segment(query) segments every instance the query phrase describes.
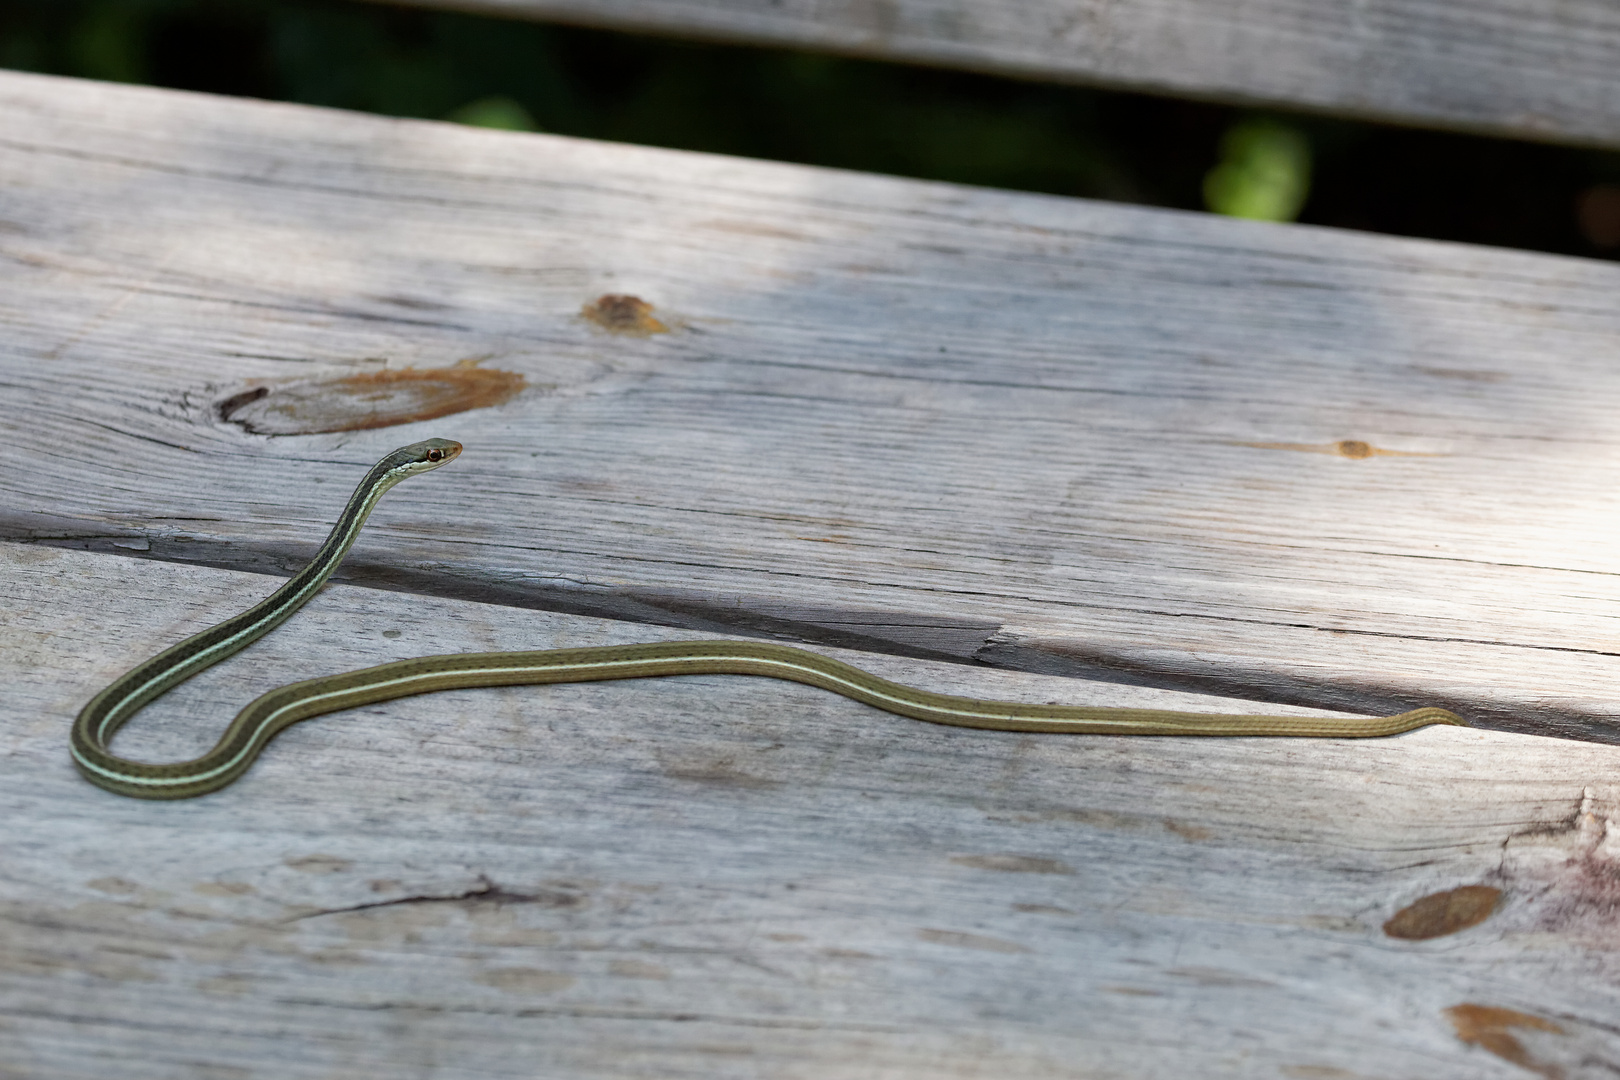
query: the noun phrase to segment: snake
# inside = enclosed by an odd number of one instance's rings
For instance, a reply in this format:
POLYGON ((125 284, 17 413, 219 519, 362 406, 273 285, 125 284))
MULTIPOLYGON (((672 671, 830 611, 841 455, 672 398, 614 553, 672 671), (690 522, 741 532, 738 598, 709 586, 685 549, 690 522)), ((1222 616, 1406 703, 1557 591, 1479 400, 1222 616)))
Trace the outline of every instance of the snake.
POLYGON ((938 724, 1011 732, 1163 736, 1384 737, 1435 724, 1470 726, 1453 712, 1430 706, 1385 717, 1238 715, 1152 709, 1017 703, 940 694, 891 681, 819 653, 768 641, 692 640, 535 651, 460 653, 420 657, 282 685, 242 708, 213 748, 191 761, 149 764, 117 756, 109 747, 114 734, 152 700, 273 631, 320 591, 350 550, 371 512, 389 489, 411 476, 439 468, 458 457, 464 448, 453 440, 432 438, 397 449, 380 459, 361 480, 314 558, 268 597, 244 611, 175 644, 129 670, 95 695, 77 715, 70 738, 72 760, 86 779, 112 793, 146 799, 182 799, 219 791, 244 774, 274 736, 296 722, 355 707, 449 689, 710 674, 765 676, 822 688, 895 714, 938 724))

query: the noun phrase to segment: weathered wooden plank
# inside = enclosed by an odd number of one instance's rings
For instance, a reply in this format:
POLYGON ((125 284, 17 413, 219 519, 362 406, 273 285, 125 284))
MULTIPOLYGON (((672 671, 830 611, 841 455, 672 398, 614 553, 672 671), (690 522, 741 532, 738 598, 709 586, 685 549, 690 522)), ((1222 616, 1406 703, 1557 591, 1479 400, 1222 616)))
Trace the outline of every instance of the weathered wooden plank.
MULTIPOLYGON (((1375 742, 1037 737, 930 727, 789 684, 735 677, 460 692, 375 706, 288 731, 240 784, 194 803, 143 803, 105 794, 75 776, 64 749, 70 717, 94 687, 152 649, 249 604, 276 580, 243 573, 6 544, 0 554, 0 1056, 8 1079, 239 1075, 456 1078, 637 1076, 746 1077, 1428 1077, 1609 1076, 1620 1057, 1611 1019, 1620 1005, 1612 926, 1619 749, 1505 733, 1440 728, 1375 742)), ((151 708, 120 746, 158 760, 197 749, 248 696, 290 678, 427 652, 608 643, 677 636, 655 627, 340 586, 329 589, 285 628, 151 708)), ((877 655, 840 654, 893 676, 952 691, 1196 708, 1227 704, 1182 694, 877 655)))
POLYGON ((1620 12, 1603 0, 1358 0, 1353 4, 1318 0, 1042 0, 445 0, 398 0, 413 5, 747 43, 777 45, 1230 102, 1322 111, 1334 115, 1551 141, 1620 146, 1620 12))
POLYGON ((1620 702, 1620 534, 1612 476, 1620 398, 1620 268, 1595 262, 1028 196, 688 154, 11 75, 2 78, 0 423, 8 433, 0 528, 10 538, 145 549, 153 556, 284 572, 305 560, 363 467, 392 446, 435 433, 467 442, 464 459, 395 495, 351 562, 351 579, 446 595, 946 656, 1056 673, 1099 673, 1372 713, 1432 701, 1496 725, 1611 739, 1620 702), (308 436, 258 436, 220 414, 297 426, 315 401, 369 423, 373 400, 427 384, 383 375, 436 370, 440 389, 485 392, 465 363, 527 378, 515 400, 422 423, 308 436), (638 295, 652 311, 621 301, 580 313, 603 294, 638 295))

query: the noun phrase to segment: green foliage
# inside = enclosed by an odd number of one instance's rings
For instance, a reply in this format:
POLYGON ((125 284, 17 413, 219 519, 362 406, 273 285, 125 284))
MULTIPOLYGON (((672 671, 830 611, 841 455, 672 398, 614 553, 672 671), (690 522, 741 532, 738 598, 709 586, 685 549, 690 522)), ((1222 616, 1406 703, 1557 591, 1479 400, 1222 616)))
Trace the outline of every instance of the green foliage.
POLYGON ((1230 128, 1221 140, 1219 163, 1206 175, 1204 186, 1205 205, 1215 212, 1234 217, 1273 221, 1295 221, 1309 194, 1311 166, 1310 142, 1300 130, 1274 120, 1261 118, 1242 121, 1230 128))
POLYGON ((450 112, 445 119, 468 125, 496 129, 518 131, 536 131, 536 124, 526 108, 509 97, 493 95, 478 99, 450 112))

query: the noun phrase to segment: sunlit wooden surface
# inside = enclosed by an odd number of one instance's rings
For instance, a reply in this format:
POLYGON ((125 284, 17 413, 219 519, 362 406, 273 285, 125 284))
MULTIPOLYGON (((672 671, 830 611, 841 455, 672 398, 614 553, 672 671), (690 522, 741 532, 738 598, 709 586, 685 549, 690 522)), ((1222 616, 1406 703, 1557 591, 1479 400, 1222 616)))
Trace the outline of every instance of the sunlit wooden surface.
POLYGON ((0 417, 22 464, 0 470, 0 536, 290 573, 333 519, 360 471, 388 449, 431 433, 465 441, 465 457, 412 492, 415 514, 375 528, 346 571, 353 582, 691 627, 769 633, 1063 674, 1129 673, 1153 683, 1372 712, 1445 704, 1493 726, 1612 739, 1620 709, 1619 266, 1590 261, 912 182, 826 170, 13 76, 3 84, 7 388, 0 417))
MULTIPOLYGON (((1341 1076, 1516 1077, 1524 1073, 1491 1052, 1513 1037, 1531 1064, 1596 1077, 1614 1061, 1613 859, 1620 748, 1496 732, 1434 729, 1376 742, 1032 737, 941 728, 889 716, 808 688, 738 677, 458 692, 310 722, 282 736, 243 782, 186 804, 137 803, 90 788, 68 765, 63 731, 87 689, 146 655, 146 639, 173 640, 250 604, 277 578, 36 546, 0 545, 6 569, 0 647, 0 814, 7 826, 0 891, 0 1036, 10 1077, 174 1077, 232 1070, 281 1077, 846 1077, 1341 1076)), ((433 652, 606 644, 682 636, 666 628, 339 586, 260 646, 154 708, 119 745, 153 761, 195 755, 242 701, 289 678, 433 652)), ((947 691, 1219 710, 1223 699, 843 651, 881 673, 947 691)))
POLYGON ((523 1076, 1423 1077, 1606 1076, 1616 1063, 1613 904, 1616 749, 1547 735, 1615 738, 1617 271, 1604 264, 17 75, 0 77, 0 615, 0 1076, 523 1076), (736 678, 461 693, 371 708, 289 732, 241 785, 186 805, 122 801, 80 781, 66 760, 66 727, 90 692, 135 659, 260 597, 312 551, 363 468, 388 448, 432 434, 463 440, 464 458, 389 495, 338 586, 282 631, 141 718, 119 747, 158 759, 195 752, 238 704, 284 680, 419 653, 737 634, 810 642, 895 677, 946 690, 1080 702, 1157 704, 1192 690, 1357 712, 1440 702, 1483 724, 1368 743, 1049 738, 931 728, 798 687, 736 678))

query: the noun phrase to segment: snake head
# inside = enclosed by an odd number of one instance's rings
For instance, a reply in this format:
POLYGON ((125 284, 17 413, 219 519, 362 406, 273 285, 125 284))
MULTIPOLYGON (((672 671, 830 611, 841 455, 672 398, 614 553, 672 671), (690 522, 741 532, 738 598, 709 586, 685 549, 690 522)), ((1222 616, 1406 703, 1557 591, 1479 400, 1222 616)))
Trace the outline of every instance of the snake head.
POLYGON ((389 461, 405 475, 412 475, 437 468, 456 458, 463 450, 462 444, 452 440, 432 438, 400 448, 384 460, 389 461))

